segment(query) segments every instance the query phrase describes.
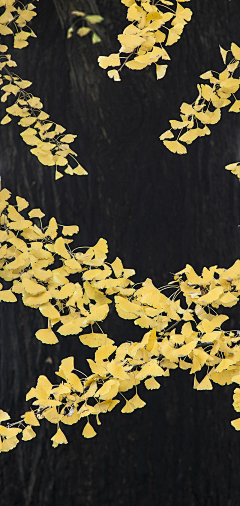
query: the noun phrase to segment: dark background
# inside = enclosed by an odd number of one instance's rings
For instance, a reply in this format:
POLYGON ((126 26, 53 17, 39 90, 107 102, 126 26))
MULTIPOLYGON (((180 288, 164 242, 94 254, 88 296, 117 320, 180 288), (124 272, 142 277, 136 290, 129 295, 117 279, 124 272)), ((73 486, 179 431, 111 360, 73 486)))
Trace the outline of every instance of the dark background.
MULTIPOLYGON (((229 49, 232 41, 240 45, 239 25, 240 15, 240 0, 194 0, 189 5, 195 13, 180 41, 170 49, 171 60, 165 80, 156 81, 154 67, 137 72, 124 69, 121 83, 111 81, 97 63, 98 54, 107 55, 118 50, 117 34, 126 26, 126 8, 117 0, 41 0, 37 6, 38 15, 31 24, 39 38, 31 39, 28 48, 13 51, 21 78, 33 81, 32 93, 40 97, 52 120, 66 127, 68 132, 79 135, 72 147, 79 155, 79 162, 90 172, 88 177, 65 177, 55 183, 53 168, 42 167, 19 136, 20 130, 16 122, 1 127, 0 171, 4 187, 29 200, 32 206, 41 208, 48 218, 56 216, 58 223, 80 225, 80 235, 75 245, 94 245, 100 237, 106 238, 109 245, 109 262, 117 255, 122 259, 125 267, 136 269, 136 282, 150 276, 157 287, 172 279, 171 274, 191 263, 199 274, 204 265, 230 266, 239 255, 239 184, 236 177, 223 169, 226 164, 240 160, 240 117, 223 111, 222 122, 213 126, 211 136, 196 141, 190 148, 187 156, 178 156, 168 152, 157 137, 168 128, 168 119, 178 119, 180 103, 195 101, 199 74, 211 69, 220 71, 224 68, 217 44, 229 49), (105 21, 99 28, 103 43, 93 46, 90 37, 66 39, 67 30, 70 25, 70 13, 74 8, 103 15, 105 21)), ((240 436, 229 423, 236 415, 231 405, 233 386, 223 388, 215 384, 213 392, 197 392, 192 389, 193 378, 179 369, 163 380, 160 391, 149 392, 140 387, 140 394, 147 403, 146 407, 131 414, 121 414, 119 407, 102 418, 97 437, 86 441, 81 435, 83 422, 64 430, 70 444, 53 450, 50 439, 56 430, 54 425, 42 422, 36 439, 26 443, 20 443, 16 449, 0 457, 0 506, 238 506, 240 499, 240 436)), ((85 359, 93 352, 80 345, 77 337, 60 337, 60 343, 54 346, 42 345, 33 335, 45 322, 39 313, 20 304, 1 304, 0 364, 1 368, 0 408, 10 412, 14 421, 26 410, 25 393, 34 385, 39 374, 45 374, 52 380, 62 358, 74 354, 76 367, 89 372, 85 359)), ((106 323, 104 328, 116 342, 141 339, 144 331, 113 316, 106 323)), ((236 308, 231 321, 232 328, 239 328, 240 319, 236 308)))

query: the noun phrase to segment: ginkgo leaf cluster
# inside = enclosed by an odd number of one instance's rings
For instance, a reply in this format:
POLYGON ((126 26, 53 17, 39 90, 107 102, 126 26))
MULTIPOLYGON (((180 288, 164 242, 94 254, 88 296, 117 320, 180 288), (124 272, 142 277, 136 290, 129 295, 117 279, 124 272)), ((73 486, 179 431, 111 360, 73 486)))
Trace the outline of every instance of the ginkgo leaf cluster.
POLYGON ((75 31, 79 37, 83 37, 91 33, 92 39, 92 43, 95 44, 101 42, 100 36, 96 33, 95 29, 95 25, 100 23, 105 19, 98 14, 86 14, 84 11, 75 10, 70 13, 74 19, 73 19, 72 23, 67 32, 67 37, 68 39, 72 37, 75 31), (76 24, 79 25, 79 20, 83 21, 82 22, 82 26, 76 29, 76 24))
MULTIPOLYGON (((22 140, 31 147, 30 152, 36 156, 42 165, 55 167, 55 180, 63 177, 62 168, 66 174, 73 175, 87 175, 86 171, 76 160, 76 153, 68 146, 78 136, 64 133, 66 129, 59 125, 49 120, 49 115, 42 110, 43 106, 39 98, 26 91, 32 84, 30 81, 22 79, 14 73, 10 72, 9 68, 17 66, 17 63, 12 59, 10 54, 7 54, 8 46, 4 44, 0 41, 0 53, 1 57, 0 68, 0 86, 3 93, 1 97, 1 102, 5 103, 9 97, 16 97, 15 102, 10 106, 6 108, 6 114, 1 121, 1 125, 9 124, 14 116, 19 118, 18 124, 26 129, 21 134, 22 140), (69 163, 69 156, 75 165, 74 169, 69 163)), ((37 37, 27 24, 36 15, 35 6, 31 3, 24 6, 13 0, 0 0, 0 7, 5 7, 5 10, 0 17, 0 39, 6 35, 13 35, 14 39, 13 44, 14 48, 20 49, 28 45, 28 37, 37 37)))
POLYGON ((108 71, 108 76, 116 81, 120 81, 120 73, 125 66, 132 70, 141 70, 155 63, 157 79, 162 79, 166 72, 168 65, 164 62, 171 59, 165 47, 175 44, 180 38, 186 24, 191 20, 192 12, 189 8, 183 7, 182 4, 191 0, 178 0, 172 1, 160 0, 156 2, 152 0, 120 0, 127 8, 127 18, 130 23, 118 37, 121 46, 119 52, 108 56, 100 56, 98 60, 100 67, 106 69, 110 67, 117 67, 116 69, 108 71))
MULTIPOLYGON (((227 51, 220 47, 221 55, 226 68, 220 73, 210 70, 199 76, 210 84, 197 84, 198 96, 194 103, 190 104, 184 102, 180 108, 180 120, 170 120, 170 129, 164 132, 160 137, 164 144, 171 152, 179 154, 187 154, 187 146, 198 138, 211 134, 210 125, 214 125, 220 121, 222 108, 230 106, 227 112, 232 112, 236 113, 240 112, 240 100, 234 95, 238 92, 240 84, 240 79, 233 75, 239 67, 240 59, 240 47, 232 42, 231 49, 227 51)), ((239 169, 237 169, 237 164, 231 164, 225 168, 231 171, 239 177, 239 169)))
MULTIPOLYGON (((77 226, 60 227, 53 217, 45 228, 42 223, 45 214, 39 209, 31 209, 25 219, 21 213, 28 208, 28 203, 23 197, 16 197, 16 205, 9 204, 11 194, 6 188, 0 192, 0 276, 2 281, 0 296, 1 302, 15 302, 19 293, 25 305, 38 309, 48 320, 47 327, 36 332, 36 337, 45 344, 54 344, 59 340, 53 328, 56 324, 59 336, 79 335, 81 343, 95 350, 94 359, 87 360, 91 372, 89 376, 79 375, 74 367, 74 357, 63 358, 57 375, 62 379, 59 385, 52 385, 45 376, 39 375, 36 387, 30 389, 25 399, 33 404, 19 422, 9 423, 9 414, 0 410, 0 421, 1 451, 8 451, 18 445, 20 433, 24 442, 36 436, 35 429, 43 418, 57 426, 56 434, 52 438, 54 448, 67 442, 63 426, 75 424, 85 417, 86 421, 82 433, 85 438, 95 437, 96 431, 89 420, 93 417, 100 424, 100 415, 112 410, 124 398, 121 413, 130 413, 145 406, 145 401, 138 396, 137 386, 142 381, 149 390, 161 388, 157 378, 170 376, 170 371, 179 367, 194 376, 193 388, 200 390, 212 390, 214 382, 220 385, 235 383, 240 384, 240 331, 223 330, 222 325, 229 320, 229 316, 221 312, 219 308, 230 308, 239 303, 240 291, 240 259, 227 269, 215 265, 209 268, 204 267, 200 277, 188 263, 185 268, 174 275, 174 280, 164 287, 156 288, 150 278, 135 286, 129 278, 136 272, 132 269, 125 269, 119 257, 110 264, 106 261, 108 249, 106 241, 102 239, 94 246, 81 253, 70 250, 71 237, 79 231, 77 226), (123 319, 133 320, 135 324, 146 330, 140 342, 122 342, 119 347, 102 331, 100 324, 106 317, 113 302, 118 315, 123 319), (76 283, 69 282, 70 273, 80 277, 76 283), (199 382, 196 374, 204 368, 205 376, 199 382), (55 259, 63 265, 54 268, 55 259), (13 284, 4 290, 4 282, 13 284), (87 333, 83 332, 88 326, 92 330, 87 333), (39 221, 38 225, 33 223, 34 218, 39 221), (97 323, 97 333, 92 327, 97 323)), ((240 412, 240 387, 234 390, 234 409, 240 412)), ((240 431, 240 418, 231 423, 236 429, 240 431)))

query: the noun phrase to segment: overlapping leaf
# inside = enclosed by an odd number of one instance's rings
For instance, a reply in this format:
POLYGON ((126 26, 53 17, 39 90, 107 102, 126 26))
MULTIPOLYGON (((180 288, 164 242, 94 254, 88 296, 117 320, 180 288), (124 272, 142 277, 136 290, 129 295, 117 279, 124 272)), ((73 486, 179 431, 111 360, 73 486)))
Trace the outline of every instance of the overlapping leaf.
POLYGON ((33 153, 44 166, 55 166, 55 179, 60 179, 64 174, 60 171, 63 169, 66 174, 73 175, 86 175, 87 173, 76 160, 76 153, 70 148, 69 144, 73 142, 77 135, 64 134, 66 129, 59 125, 49 120, 49 115, 42 110, 43 106, 39 98, 26 91, 31 85, 31 81, 23 80, 18 76, 10 71, 10 67, 16 67, 17 63, 12 59, 10 54, 7 54, 8 48, 7 44, 2 44, 1 36, 12 35, 14 39, 13 44, 14 48, 20 49, 27 46, 29 37, 37 37, 27 23, 36 15, 34 4, 30 3, 25 6, 14 0, 2 1, 1 0, 0 5, 6 9, 0 17, 0 53, 1 57, 0 68, 0 84, 3 94, 0 99, 4 104, 9 97, 16 97, 14 103, 10 106, 6 108, 6 114, 1 121, 2 125, 8 124, 15 116, 19 119, 18 124, 26 129, 21 134, 23 141, 31 147, 30 152, 33 153), (69 156, 74 166, 73 168, 69 163, 69 156))
MULTIPOLYGON (((240 79, 233 76, 239 67, 240 59, 240 49, 235 43, 231 43, 231 50, 226 51, 220 47, 222 58, 226 68, 220 73, 211 70, 204 73, 200 77, 210 84, 198 84, 198 97, 193 104, 183 103, 180 108, 180 120, 170 120, 170 124, 171 128, 163 133, 160 137, 164 144, 171 152, 181 154, 187 154, 187 146, 198 138, 211 134, 210 125, 214 125, 221 120, 221 110, 225 107, 230 106, 228 111, 237 113, 240 112, 240 100, 235 98, 240 86, 240 79)), ((240 177, 239 163, 234 163, 227 166, 225 168, 240 177)))
POLYGON ((127 14, 127 18, 130 23, 118 37, 121 46, 118 53, 107 56, 100 56, 98 59, 99 66, 105 69, 112 67, 119 67, 116 69, 108 71, 108 76, 116 81, 121 81, 120 74, 124 66, 134 70, 141 70, 153 64, 156 66, 156 75, 157 79, 162 79, 166 73, 168 65, 164 62, 171 59, 165 48, 174 44, 179 40, 186 24, 191 20, 192 12, 189 8, 184 7, 180 4, 190 0, 170 1, 160 0, 157 2, 150 0, 120 0, 128 9, 127 14), (164 64, 160 64, 163 60, 164 64))

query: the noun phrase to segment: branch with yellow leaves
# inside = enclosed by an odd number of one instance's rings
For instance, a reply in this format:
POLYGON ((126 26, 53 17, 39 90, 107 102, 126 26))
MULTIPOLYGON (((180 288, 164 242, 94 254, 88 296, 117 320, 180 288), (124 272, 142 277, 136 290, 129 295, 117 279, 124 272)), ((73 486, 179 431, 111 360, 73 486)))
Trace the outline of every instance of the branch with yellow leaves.
MULTIPOLYGON (((193 104, 183 103, 180 108, 180 112, 181 120, 170 120, 171 128, 162 134, 160 138, 165 146, 173 153, 186 154, 187 152, 186 144, 189 145, 199 137, 202 137, 211 133, 209 126, 215 124, 221 120, 221 109, 230 105, 228 111, 236 113, 240 112, 240 100, 236 98, 235 93, 239 90, 240 82, 239 78, 234 78, 234 72, 238 69, 240 61, 240 48, 235 43, 231 43, 231 50, 226 51, 220 47, 220 51, 222 56, 223 61, 226 66, 224 70, 220 73, 210 70, 199 76, 203 79, 209 81, 210 84, 198 84, 198 96, 193 104), (175 131, 179 131, 176 140, 174 135, 175 131)), ((239 172, 236 170, 237 164, 232 164, 226 167, 226 168, 239 176, 239 172)))
MULTIPOLYGON (((97 434, 88 418, 94 416, 100 425, 99 415, 110 411, 120 402, 119 397, 126 399, 121 413, 130 413, 145 406, 145 401, 140 398, 137 392, 137 385, 143 380, 147 389, 158 389, 160 385, 156 378, 169 375, 171 369, 181 368, 194 375, 193 389, 202 390, 212 390, 212 382, 222 385, 240 382, 240 331, 223 330, 222 326, 230 317, 217 311, 222 306, 228 308, 235 306, 239 302, 240 292, 240 260, 236 260, 232 267, 226 269, 215 266, 203 269, 200 277, 189 264, 174 276, 174 280, 164 287, 157 289, 149 278, 137 286, 128 278, 136 272, 131 269, 124 269, 119 257, 112 264, 106 263, 107 243, 101 238, 95 246, 82 253, 70 249, 71 239, 66 238, 78 232, 78 226, 64 226, 61 234, 55 218, 51 218, 47 227, 42 226, 43 212, 39 209, 31 209, 26 220, 20 213, 29 206, 23 197, 16 197, 16 205, 9 204, 10 192, 4 188, 0 193, 0 276, 3 282, 12 282, 12 287, 5 289, 0 287, 0 300, 4 302, 17 302, 16 294, 21 294, 24 304, 39 310, 48 320, 48 328, 37 331, 36 337, 45 344, 54 344, 59 341, 52 329, 56 324, 59 335, 78 335, 81 343, 96 350, 94 359, 87 359, 92 374, 79 378, 73 357, 64 358, 57 374, 63 380, 60 385, 52 385, 45 376, 39 376, 36 388, 31 388, 26 397, 26 401, 34 399, 32 408, 23 415, 20 420, 11 424, 7 413, 0 410, 0 450, 5 452, 14 448, 19 442, 18 433, 24 442, 35 437, 34 427, 39 425, 42 417, 57 425, 57 432, 52 438, 54 447, 68 442, 59 424, 75 424, 82 418, 87 418, 82 434, 89 439, 97 434), (133 320, 135 324, 147 330, 140 342, 123 342, 119 347, 101 330, 94 333, 93 324, 99 326, 108 314, 113 295, 116 310, 120 318, 133 320), (195 374, 206 367, 206 376, 199 382, 195 374), (79 281, 72 283, 68 280, 69 274, 79 274, 79 281), (59 268, 51 268, 56 259, 63 264, 59 268), (128 399, 125 393, 134 389, 134 395, 128 399), (33 218, 40 220, 40 227, 32 223, 33 218), (92 328, 89 333, 82 333, 88 326, 92 328), (164 294, 165 289, 170 291, 168 296, 164 294)), ((240 388, 234 390, 234 409, 240 412, 240 388)), ((240 417, 231 424, 240 431, 240 417)))
MULTIPOLYGON (((25 90, 33 83, 27 80, 23 80, 18 76, 10 72, 9 68, 17 66, 17 63, 12 59, 10 54, 6 54, 9 48, 0 42, 0 81, 1 89, 4 93, 1 98, 1 102, 6 102, 9 96, 16 96, 16 102, 5 109, 7 113, 1 121, 2 126, 9 123, 14 116, 20 118, 19 125, 26 128, 21 134, 24 142, 31 146, 31 153, 35 155, 42 164, 48 166, 55 166, 55 179, 60 179, 63 175, 58 168, 65 167, 65 173, 71 175, 86 175, 87 173, 83 167, 76 161, 76 154, 69 146, 77 136, 69 134, 63 135, 66 129, 61 126, 49 120, 49 115, 41 110, 43 106, 39 98, 34 96, 25 90), (68 161, 68 155, 73 161, 76 167, 72 168, 68 161)), ((29 37, 36 37, 35 33, 31 30, 27 24, 36 14, 34 11, 35 7, 31 2, 25 6, 14 0, 0 0, 0 7, 5 7, 5 11, 0 17, 0 37, 8 35, 14 35, 13 47, 20 49, 27 46, 29 37)))
POLYGON ((121 46, 119 52, 108 56, 100 56, 98 60, 100 67, 106 69, 109 67, 118 67, 120 68, 107 71, 108 76, 116 81, 121 81, 120 73, 125 66, 132 70, 141 70, 155 63, 157 79, 162 79, 166 73, 168 65, 164 64, 158 64, 161 60, 165 61, 171 59, 164 47, 174 45, 180 38, 186 24, 191 20, 192 12, 189 8, 185 8, 180 4, 191 0, 175 0, 175 3, 168 0, 158 0, 157 2, 152 0, 120 0, 128 8, 127 13, 127 18, 130 23, 118 37, 121 46))

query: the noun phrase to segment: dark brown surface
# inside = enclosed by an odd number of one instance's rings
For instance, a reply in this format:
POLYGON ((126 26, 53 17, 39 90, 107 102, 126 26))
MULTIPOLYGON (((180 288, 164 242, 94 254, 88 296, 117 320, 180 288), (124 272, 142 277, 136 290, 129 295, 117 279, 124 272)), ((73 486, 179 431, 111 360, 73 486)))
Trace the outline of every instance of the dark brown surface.
MULTIPOLYGON (((90 175, 86 178, 65 178, 55 183, 52 170, 41 166, 22 141, 16 123, 1 128, 1 148, 0 171, 4 185, 14 193, 27 198, 33 207, 41 207, 47 217, 56 216, 58 223, 80 225, 79 244, 92 245, 102 236, 108 240, 111 262, 117 254, 127 267, 135 267, 138 281, 150 276, 157 287, 171 279, 171 274, 191 263, 198 271, 205 265, 230 266, 239 255, 239 184, 236 178, 224 169, 225 164, 240 160, 239 140, 240 116, 224 112, 222 122, 212 127, 212 136, 194 142, 187 156, 179 157, 168 152, 157 137, 168 128, 168 119, 177 119, 181 101, 195 100, 198 76, 206 70, 223 68, 217 44, 229 49, 231 41, 240 42, 239 29, 240 5, 238 0, 196 0, 191 2, 194 15, 180 42, 169 50, 172 57, 167 75, 163 81, 157 82, 152 68, 139 72, 124 71, 121 84, 112 82, 95 62, 99 54, 109 54, 119 48, 115 37, 125 25, 125 7, 117 0, 82 1, 56 0, 41 0, 37 8, 39 13, 32 26, 38 35, 25 50, 15 51, 20 77, 33 81, 32 92, 41 98, 52 120, 64 125, 69 133, 77 133, 78 137, 73 146, 90 175), (104 42, 93 47, 89 38, 66 40, 71 7, 96 13, 95 5, 105 18, 104 27, 99 28, 104 42)), ((238 506, 240 499, 240 436, 229 424, 236 414, 231 406, 233 387, 215 387, 212 392, 197 392, 192 390, 193 379, 184 371, 173 371, 170 378, 165 378, 159 391, 147 392, 142 387, 139 392, 147 402, 147 407, 130 415, 120 413, 119 407, 103 418, 97 437, 86 441, 81 437, 82 423, 65 429, 70 445, 52 449, 50 439, 54 432, 54 425, 42 423, 35 440, 21 444, 14 450, 0 457, 0 506, 238 506)), ((88 371, 84 358, 93 352, 81 347, 76 337, 60 338, 60 344, 53 347, 40 344, 33 334, 44 322, 35 310, 24 307, 20 304, 1 304, 0 365, 1 369, 0 408, 11 412, 13 419, 26 409, 25 394, 41 373, 52 379, 62 357, 74 354, 78 368, 88 371), (50 355, 54 365, 45 362, 50 355)), ((112 316, 104 327, 116 341, 141 339, 143 332, 131 323, 124 322, 112 316)), ((230 326, 239 328, 239 317, 236 310, 230 326)))

